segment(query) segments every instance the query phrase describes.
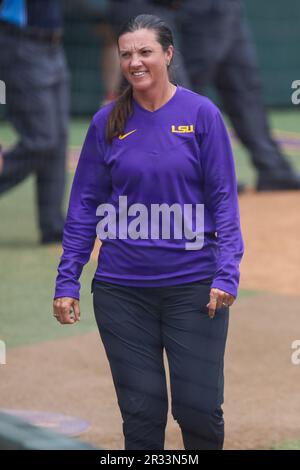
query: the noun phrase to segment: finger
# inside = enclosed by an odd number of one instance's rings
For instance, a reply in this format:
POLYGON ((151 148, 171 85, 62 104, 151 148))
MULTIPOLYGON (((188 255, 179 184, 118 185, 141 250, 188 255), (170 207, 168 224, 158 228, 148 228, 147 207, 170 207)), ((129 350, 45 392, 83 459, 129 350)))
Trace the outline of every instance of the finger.
POLYGON ((216 309, 216 303, 214 302, 215 303, 210 302, 208 305, 208 315, 211 319, 214 318, 216 309))
POLYGON ((63 317, 59 317, 58 320, 61 324, 74 324, 75 322, 74 317, 73 319, 70 315, 69 317, 65 316, 63 317))
POLYGON ((54 320, 55 318, 58 322, 59 320, 59 314, 54 312, 53 314, 54 320))
POLYGON ((53 315, 55 316, 59 314, 59 306, 60 304, 56 302, 54 302, 53 305, 53 315))
POLYGON ((59 317, 60 323, 65 324, 73 324, 75 321, 73 317, 71 315, 71 303, 69 302, 62 302, 61 307, 59 310, 59 317))
POLYGON ((75 319, 72 317, 71 312, 67 312, 69 313, 65 313, 59 317, 61 323, 64 324, 71 324, 75 323, 75 319))
POLYGON ((225 293, 224 294, 223 302, 223 307, 230 307, 233 303, 235 299, 231 294, 225 293))
POLYGON ((80 307, 79 302, 75 301, 73 305, 74 317, 75 321, 80 321, 80 307))
POLYGON ((224 295, 225 294, 219 294, 217 302, 217 309, 224 308, 226 305, 227 307, 226 299, 224 295))
POLYGON ((58 321, 59 321, 60 313, 59 303, 56 300, 53 304, 53 317, 58 321))
POLYGON ((64 324, 71 324, 75 322, 73 318, 72 318, 70 314, 55 314, 54 316, 59 323, 64 324))
POLYGON ((213 318, 215 316, 215 312, 217 304, 217 299, 216 297, 212 297, 211 296, 210 301, 207 305, 208 309, 208 314, 210 318, 213 318))
POLYGON ((59 299, 60 300, 56 300, 53 304, 53 313, 56 315, 61 315, 66 306, 66 303, 63 301, 59 299))
POLYGON ((223 298, 222 305, 223 308, 228 308, 230 305, 230 296, 226 294, 225 294, 223 298))

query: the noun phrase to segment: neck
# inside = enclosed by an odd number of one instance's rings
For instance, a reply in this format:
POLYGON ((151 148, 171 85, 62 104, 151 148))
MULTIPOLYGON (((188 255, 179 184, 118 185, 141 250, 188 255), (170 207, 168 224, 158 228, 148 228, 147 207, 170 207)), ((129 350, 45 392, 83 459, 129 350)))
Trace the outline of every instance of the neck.
POLYGON ((133 89, 133 96, 136 101, 143 107, 150 111, 154 111, 164 105, 168 101, 169 101, 174 94, 176 90, 176 86, 171 83, 172 82, 167 81, 164 86, 160 86, 146 91, 141 91, 133 89))

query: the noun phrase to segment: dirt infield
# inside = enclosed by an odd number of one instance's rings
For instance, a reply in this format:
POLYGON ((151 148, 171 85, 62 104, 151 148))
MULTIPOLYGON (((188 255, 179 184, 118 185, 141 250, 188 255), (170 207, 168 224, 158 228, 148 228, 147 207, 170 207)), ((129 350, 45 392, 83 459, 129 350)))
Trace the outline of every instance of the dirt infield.
MULTIPOLYGON (((300 338, 299 301, 298 285, 300 260, 300 194, 292 192, 284 193, 261 194, 247 193, 240 198, 242 226, 246 249, 242 265, 241 288, 256 290, 255 294, 239 298, 231 309, 230 326, 226 356, 225 399, 224 409, 226 422, 225 448, 236 449, 270 448, 274 443, 287 439, 300 439, 300 408, 299 391, 300 367, 291 363, 291 342, 300 338)), ((123 449, 122 422, 104 349, 96 331, 77 337, 13 349, 8 352, 8 365, 1 367, 0 398, 0 408, 18 408, 44 410, 69 414, 90 421, 91 427, 80 438, 104 449, 123 449)), ((183 449, 179 427, 170 414, 166 434, 166 449, 183 449)))
POLYGON ((245 252, 241 268, 241 287, 248 288, 255 288, 265 291, 300 296, 299 284, 300 266, 300 193, 291 191, 284 193, 277 192, 269 193, 250 193, 240 197, 240 205, 242 229, 245 242, 245 252))

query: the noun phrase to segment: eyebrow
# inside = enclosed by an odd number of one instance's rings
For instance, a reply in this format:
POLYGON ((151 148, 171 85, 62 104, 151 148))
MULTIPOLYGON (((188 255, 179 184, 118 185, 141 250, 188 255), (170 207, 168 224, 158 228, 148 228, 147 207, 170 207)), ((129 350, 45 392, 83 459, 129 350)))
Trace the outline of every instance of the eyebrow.
MULTIPOLYGON (((142 46, 137 50, 141 50, 147 48, 152 48, 152 46, 142 46)), ((120 49, 120 53, 125 52, 130 52, 130 50, 128 49, 120 49)))

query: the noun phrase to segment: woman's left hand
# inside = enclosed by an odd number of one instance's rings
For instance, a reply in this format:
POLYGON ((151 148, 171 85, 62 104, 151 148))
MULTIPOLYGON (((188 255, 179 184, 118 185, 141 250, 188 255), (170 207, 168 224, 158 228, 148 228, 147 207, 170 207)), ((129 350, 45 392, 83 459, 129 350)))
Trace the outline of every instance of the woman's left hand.
POLYGON ((210 300, 208 304, 207 303, 208 311, 209 309, 208 314, 211 319, 214 318, 216 309, 219 308, 228 307, 232 305, 235 300, 235 297, 217 288, 212 288, 210 291, 210 300))

